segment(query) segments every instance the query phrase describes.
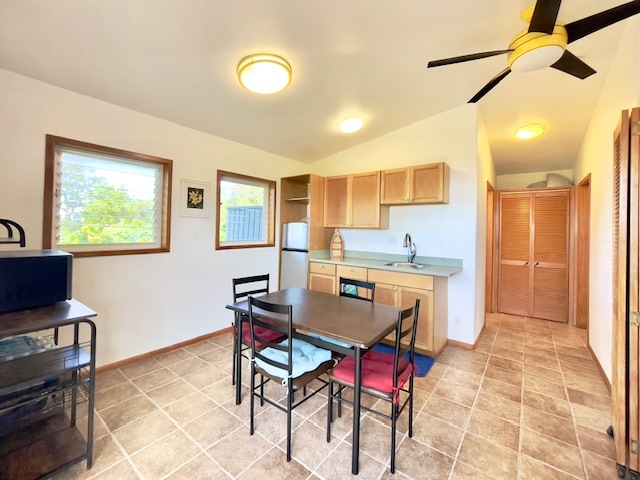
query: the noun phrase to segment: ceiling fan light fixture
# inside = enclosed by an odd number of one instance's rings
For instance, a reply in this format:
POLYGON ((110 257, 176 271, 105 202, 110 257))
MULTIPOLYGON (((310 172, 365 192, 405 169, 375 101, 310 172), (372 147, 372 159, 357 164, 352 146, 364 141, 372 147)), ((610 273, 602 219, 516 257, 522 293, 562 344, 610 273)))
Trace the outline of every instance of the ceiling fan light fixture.
POLYGON ((515 136, 519 139, 526 140, 535 138, 540 136, 544 133, 545 129, 545 125, 538 123, 532 123, 520 127, 516 129, 515 136))
POLYGON ((340 130, 345 133, 353 133, 361 129, 363 125, 363 119, 358 117, 351 117, 344 120, 340 122, 340 130))
POLYGON ((561 25, 556 25, 552 34, 523 31, 513 40, 509 47, 512 51, 508 54, 507 61, 510 68, 513 72, 522 73, 538 70, 551 66, 559 60, 566 50, 568 39, 566 29, 561 25))
POLYGON ((239 63, 237 69, 237 73, 239 81, 243 87, 250 91, 260 94, 272 94, 281 91, 289 85, 292 71, 291 66, 285 59, 279 56, 271 54, 255 54, 244 57, 239 63))

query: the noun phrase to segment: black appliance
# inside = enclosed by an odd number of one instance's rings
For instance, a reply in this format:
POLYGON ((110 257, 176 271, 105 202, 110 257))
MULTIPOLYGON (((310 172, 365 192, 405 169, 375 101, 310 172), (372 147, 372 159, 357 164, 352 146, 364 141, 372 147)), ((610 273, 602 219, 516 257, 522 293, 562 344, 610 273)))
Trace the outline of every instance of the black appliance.
POLYGON ((43 307, 72 298, 72 264, 73 256, 69 253, 56 250, 28 250, 24 251, 14 251, 0 252, 0 313, 43 307))

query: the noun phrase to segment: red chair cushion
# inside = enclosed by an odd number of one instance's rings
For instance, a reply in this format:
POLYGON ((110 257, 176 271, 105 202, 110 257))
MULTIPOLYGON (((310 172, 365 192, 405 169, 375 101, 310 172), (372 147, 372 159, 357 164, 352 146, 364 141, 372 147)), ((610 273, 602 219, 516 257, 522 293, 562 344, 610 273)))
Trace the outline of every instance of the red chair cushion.
MULTIPOLYGON (((388 394, 395 393, 393 387, 393 374, 394 354, 377 352, 372 350, 366 353, 362 358, 362 386, 380 391, 388 394)), ((348 383, 355 384, 355 359, 352 357, 345 357, 333 370, 334 377, 348 383)), ((414 366, 411 363, 398 379, 398 389, 402 388, 413 371, 414 366)), ((403 368, 409 361, 406 359, 400 359, 399 364, 399 369, 403 368)))
MULTIPOLYGON (((284 337, 281 333, 261 327, 257 326, 254 328, 257 335, 267 341, 273 342, 283 338, 284 337)), ((242 330, 243 338, 243 342, 250 345, 251 341, 251 332, 248 324, 243 324, 242 330)), ((256 346, 259 347, 262 345, 260 341, 256 341, 256 346)))

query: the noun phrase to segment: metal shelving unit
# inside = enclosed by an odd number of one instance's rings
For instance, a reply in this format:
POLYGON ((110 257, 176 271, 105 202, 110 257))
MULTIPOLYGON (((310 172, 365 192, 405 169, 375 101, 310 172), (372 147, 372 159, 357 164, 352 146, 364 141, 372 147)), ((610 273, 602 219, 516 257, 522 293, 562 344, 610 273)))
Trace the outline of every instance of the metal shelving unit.
POLYGON ((4 314, 0 315, 0 341, 28 339, 33 335, 48 336, 47 347, 26 355, 0 359, 0 480, 47 478, 72 464, 86 460, 88 469, 92 467, 94 417, 96 326, 91 319, 96 313, 74 299, 47 307, 4 314), (78 426, 77 407, 81 402, 88 402, 86 426, 78 426), (70 341, 64 344, 60 340, 64 329, 70 329, 70 341))

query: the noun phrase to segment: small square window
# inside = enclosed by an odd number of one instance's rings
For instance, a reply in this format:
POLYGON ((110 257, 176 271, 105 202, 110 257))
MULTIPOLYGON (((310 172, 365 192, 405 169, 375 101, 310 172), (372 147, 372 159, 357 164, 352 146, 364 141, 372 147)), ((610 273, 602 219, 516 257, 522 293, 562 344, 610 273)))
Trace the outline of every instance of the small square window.
POLYGON ((275 245, 275 181, 266 180, 222 171, 218 171, 217 182, 217 202, 218 208, 216 249, 259 247, 275 245))

